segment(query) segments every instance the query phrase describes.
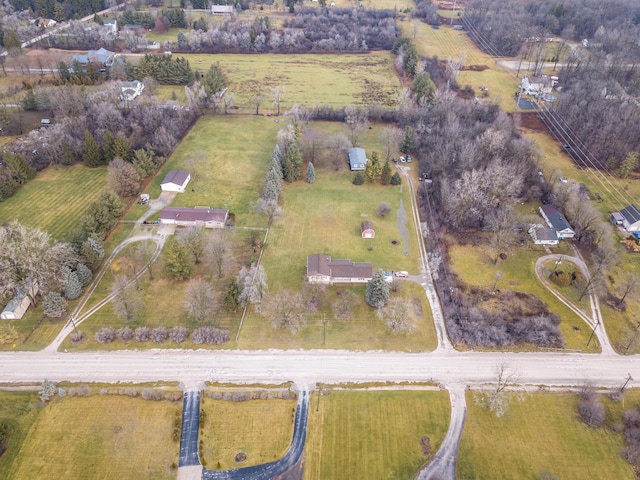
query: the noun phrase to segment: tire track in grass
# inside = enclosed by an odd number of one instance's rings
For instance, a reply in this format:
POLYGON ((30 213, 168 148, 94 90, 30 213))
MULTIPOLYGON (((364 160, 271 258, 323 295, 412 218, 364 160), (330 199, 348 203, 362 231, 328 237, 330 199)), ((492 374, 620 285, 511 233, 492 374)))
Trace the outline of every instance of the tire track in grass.
MULTIPOLYGON (((406 210, 405 210, 402 197, 400 197, 400 205, 397 211, 397 224, 399 232, 403 242, 403 255, 408 256, 409 254, 409 233, 407 225, 408 221, 406 210)), ((402 195, 402 186, 400 192, 402 195)))

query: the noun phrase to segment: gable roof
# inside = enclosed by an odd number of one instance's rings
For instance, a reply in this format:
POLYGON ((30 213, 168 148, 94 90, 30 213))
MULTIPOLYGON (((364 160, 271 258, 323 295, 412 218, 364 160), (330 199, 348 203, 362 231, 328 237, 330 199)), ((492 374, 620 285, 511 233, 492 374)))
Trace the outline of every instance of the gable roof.
POLYGON ((15 312, 20 306, 25 299, 29 295, 27 290, 32 290, 34 281, 31 277, 28 277, 16 291, 15 294, 5 307, 2 313, 15 312))
POLYGON ((170 170, 167 174, 161 183, 161 185, 165 185, 171 183, 181 186, 183 186, 190 176, 190 173, 184 170, 170 170))
POLYGON ((372 222, 370 221, 363 221, 361 225, 361 232, 363 232, 368 229, 374 230, 374 227, 372 222))
POLYGON ((335 278, 371 278, 373 274, 372 265, 367 262, 354 262, 350 260, 342 259, 332 260, 330 256, 322 254, 316 254, 307 256, 307 276, 319 275, 328 276, 335 278))
POLYGON ((162 220, 177 220, 185 222, 216 222, 223 223, 227 221, 228 210, 222 209, 194 208, 172 207, 166 207, 160 212, 159 219, 162 220))
POLYGON ((629 224, 633 224, 640 221, 640 212, 635 206, 631 204, 623 209, 619 212, 623 217, 629 224))
POLYGON ((530 230, 531 235, 537 240, 542 241, 557 241, 558 239, 557 231, 553 228, 540 225, 534 225, 530 230))
POLYGON ((359 147, 355 147, 350 149, 348 153, 350 166, 352 169, 360 167, 363 168, 367 161, 365 150, 359 147))
POLYGON ((572 230, 570 225, 563 214, 553 205, 544 205, 540 207, 540 211, 550 224, 550 226, 558 231, 568 230, 572 230))

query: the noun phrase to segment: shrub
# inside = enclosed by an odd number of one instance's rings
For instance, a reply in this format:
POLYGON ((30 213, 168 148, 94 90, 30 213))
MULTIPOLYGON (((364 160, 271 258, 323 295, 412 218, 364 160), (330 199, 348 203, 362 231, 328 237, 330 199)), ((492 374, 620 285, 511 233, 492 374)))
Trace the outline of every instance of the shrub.
POLYGON ((391 207, 389 203, 385 202, 381 202, 378 206, 376 210, 377 215, 384 217, 390 213, 391 211, 391 207))
POLYGON ((145 342, 149 340, 150 338, 151 333, 151 329, 148 327, 139 327, 134 330, 134 335, 133 335, 136 342, 145 342))
POLYGON ((95 333, 94 337, 97 342, 101 344, 107 344, 112 342, 116 337, 115 330, 110 327, 104 327, 99 330, 95 333))
POLYGON ((169 336, 169 332, 167 328, 163 326, 159 326, 151 330, 150 337, 154 343, 159 344, 165 342, 169 336))
POLYGON ((82 286, 85 287, 90 284, 93 278, 93 275, 91 271, 87 266, 82 263, 78 263, 76 269, 76 274, 82 286))
POLYGON ((568 272, 561 271, 557 271, 551 273, 550 279, 553 283, 559 286, 564 287, 569 286, 573 279, 572 275, 568 272))
POLYGON ((14 326, 9 324, 0 325, 0 344, 12 344, 16 342, 19 338, 19 334, 17 330, 14 326))
POLYGON ((133 330, 129 327, 126 326, 121 328, 116 331, 116 337, 121 341, 128 341, 132 339, 133 337, 133 330))
POLYGON ((78 344, 82 342, 85 338, 86 337, 84 333, 84 332, 76 330, 70 336, 70 340, 72 344, 78 344))
POLYGON ((399 173, 397 172, 396 172, 392 175, 390 183, 392 185, 401 185, 402 181, 399 173))
POLYGON ((192 335, 192 340, 194 344, 212 344, 221 345, 229 341, 229 331, 220 329, 210 326, 206 326, 195 329, 192 335))
POLYGON ((43 298, 43 313, 47 316, 51 318, 59 318, 63 316, 66 312, 67 305, 65 300, 59 293, 55 292, 50 292, 43 298))
POLYGON ((42 383, 39 393, 41 401, 46 402, 55 396, 57 389, 56 385, 50 381, 45 379, 42 383))
POLYGON ((155 389, 149 388, 144 388, 141 394, 141 397, 146 400, 152 400, 156 401, 163 400, 164 396, 163 392, 155 389))
POLYGON ((580 414, 584 422, 591 427, 601 427, 604 423, 606 414, 604 406, 600 402, 598 396, 594 390, 589 387, 585 387, 581 393, 581 397, 579 401, 578 408, 580 414))
POLYGON ((174 326, 169 331, 169 338, 176 343, 181 343, 185 341, 189 336, 189 332, 187 328, 182 326, 174 326))
POLYGON ((360 172, 359 172, 355 174, 355 175, 352 182, 355 185, 363 185, 364 183, 364 177, 362 173, 360 172))

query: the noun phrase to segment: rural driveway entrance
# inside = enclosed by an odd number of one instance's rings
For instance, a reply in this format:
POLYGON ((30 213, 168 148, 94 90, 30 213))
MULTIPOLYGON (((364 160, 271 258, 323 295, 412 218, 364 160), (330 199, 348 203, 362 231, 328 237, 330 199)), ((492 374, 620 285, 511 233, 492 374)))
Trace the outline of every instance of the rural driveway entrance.
POLYGON ((180 442, 180 448, 179 467, 201 466, 198 454, 198 440, 199 428, 200 406, 200 391, 188 391, 184 393, 183 401, 182 422, 182 426, 180 442))

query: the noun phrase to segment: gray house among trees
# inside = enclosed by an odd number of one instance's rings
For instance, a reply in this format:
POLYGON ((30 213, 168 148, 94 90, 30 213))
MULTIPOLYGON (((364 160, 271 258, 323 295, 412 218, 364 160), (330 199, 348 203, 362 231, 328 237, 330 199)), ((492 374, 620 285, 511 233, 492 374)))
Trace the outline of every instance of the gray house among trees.
POLYGON ((365 170, 365 166, 368 160, 364 149, 357 147, 350 149, 348 153, 350 167, 351 171, 361 171, 365 170))
POLYGON ((558 239, 572 238, 575 236, 575 232, 571 227, 564 215, 553 205, 542 205, 539 209, 542 216, 545 220, 548 226, 556 230, 558 239))
POLYGON ((36 281, 35 283, 31 277, 25 281, 23 286, 19 288, 13 297, 6 306, 0 315, 0 319, 5 320, 17 320, 22 318, 31 304, 31 298, 37 294, 38 290, 38 285, 36 281))

